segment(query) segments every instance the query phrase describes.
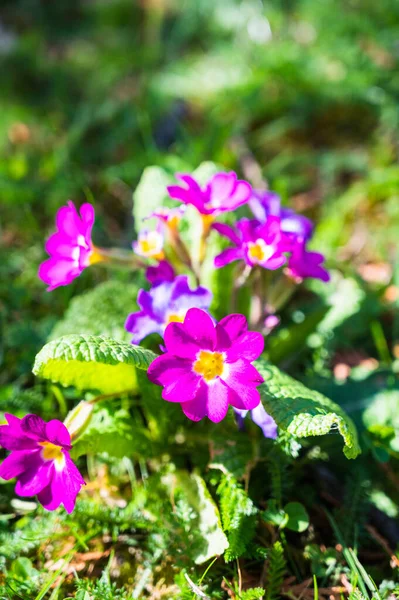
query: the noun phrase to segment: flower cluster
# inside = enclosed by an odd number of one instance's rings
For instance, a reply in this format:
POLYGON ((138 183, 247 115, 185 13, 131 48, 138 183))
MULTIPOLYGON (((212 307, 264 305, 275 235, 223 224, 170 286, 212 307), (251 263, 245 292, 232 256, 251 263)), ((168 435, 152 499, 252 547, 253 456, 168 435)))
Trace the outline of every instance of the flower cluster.
MULTIPOLYGON (((163 338, 162 352, 148 368, 148 380, 162 387, 162 399, 180 404, 183 412, 192 421, 199 421, 206 417, 216 423, 224 419, 231 406, 239 429, 243 429, 245 416, 249 413, 266 438, 276 439, 278 426, 261 404, 260 386, 264 382, 254 363, 263 353, 264 339, 281 322, 275 311, 303 279, 312 278, 328 281, 330 276, 323 265, 324 255, 307 249, 315 228, 309 219, 281 205, 280 197, 273 192, 254 190, 248 182, 239 179, 234 172, 217 172, 204 185, 188 174, 176 175, 180 184, 168 186, 165 191, 177 205, 173 207, 160 206, 145 219, 156 220, 156 228, 143 228, 132 245, 133 251, 105 250, 94 246, 91 237, 95 217, 93 205, 82 204, 79 213, 71 201, 57 212, 56 232, 50 236, 45 247, 50 257, 40 265, 39 276, 48 286, 48 291, 71 283, 87 266, 103 262, 145 269, 150 289, 141 289, 137 297, 138 311, 128 314, 125 325, 135 345, 154 332, 163 338), (230 244, 221 252, 209 255, 216 269, 237 261, 239 266, 233 282, 234 291, 243 284, 254 285, 252 296, 262 305, 258 315, 248 306, 251 317, 249 328, 246 317, 234 312, 234 296, 230 307, 219 307, 227 316, 218 321, 211 315, 212 291, 203 285, 203 269, 211 235, 226 238, 230 244), (182 220, 189 218, 188 206, 197 213, 196 225, 190 231, 195 240, 183 235, 182 220), (225 221, 226 214, 238 210, 242 213, 238 219, 225 221), (281 301, 270 302, 274 291, 281 301), (276 273, 265 278, 265 270, 276 273)), ((85 482, 70 457, 71 435, 80 436, 79 430, 55 420, 46 423, 38 416, 28 415, 21 419, 7 413, 7 424, 0 426, 0 445, 12 452, 0 465, 0 476, 6 479, 16 478, 16 492, 22 496, 36 495, 45 508, 52 510, 63 504, 68 513, 73 510, 77 494, 85 482)), ((86 418, 91 418, 91 407, 86 418)))

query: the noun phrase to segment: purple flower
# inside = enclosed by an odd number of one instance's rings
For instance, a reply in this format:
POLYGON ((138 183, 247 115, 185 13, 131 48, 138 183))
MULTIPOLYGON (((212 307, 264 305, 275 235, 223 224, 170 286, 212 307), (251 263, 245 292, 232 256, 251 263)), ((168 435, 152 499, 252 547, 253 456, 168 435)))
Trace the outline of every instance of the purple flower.
POLYGON ((213 226, 219 233, 233 242, 234 246, 227 249, 215 257, 214 265, 218 268, 237 260, 244 260, 247 265, 251 267, 258 265, 264 268, 272 270, 278 269, 286 262, 286 258, 283 253, 289 250, 289 245, 282 232, 280 227, 281 223, 279 217, 269 217, 265 224, 255 220, 242 219, 236 223, 236 230, 226 224, 216 223, 213 226))
POLYGON ((181 403, 184 414, 193 421, 198 421, 207 416, 212 422, 219 422, 226 416, 229 405, 239 409, 253 410, 260 403, 260 394, 256 388, 263 382, 263 378, 251 363, 259 357, 263 350, 264 340, 260 333, 248 331, 246 318, 242 315, 233 314, 223 318, 216 326, 207 312, 193 307, 187 313, 183 323, 170 323, 166 329, 164 336, 166 353, 155 359, 148 369, 148 376, 151 381, 163 387, 162 397, 168 401, 181 403))
POLYGON ((315 278, 327 282, 330 280, 330 276, 327 270, 322 265, 325 259, 322 253, 312 252, 306 250, 306 242, 302 239, 298 239, 294 244, 292 248, 292 254, 289 259, 288 266, 285 272, 290 277, 300 284, 304 278, 315 278))
POLYGON ((153 285, 164 281, 172 281, 175 277, 175 272, 172 265, 166 260, 162 260, 155 266, 151 266, 147 267, 146 272, 146 277, 149 282, 153 285))
MULTIPOLYGON (((277 439, 277 425, 273 418, 266 411, 260 402, 257 407, 256 407, 250 411, 251 417, 254 423, 259 426, 262 430, 264 437, 273 439, 277 439)), ((244 429, 244 420, 248 412, 247 410, 241 410, 234 408, 234 411, 238 427, 240 430, 244 429)))
POLYGON ((137 241, 133 242, 132 246, 135 253, 140 256, 153 259, 162 260, 164 256, 163 248, 164 244, 164 237, 162 233, 159 229, 152 230, 142 229, 139 234, 137 241))
POLYGON ((37 416, 30 414, 21 419, 6 413, 7 425, 0 425, 0 445, 6 449, 11 450, 11 454, 3 461, 0 467, 0 477, 6 480, 17 478, 15 491, 19 495, 25 497, 37 495, 40 503, 48 510, 56 510, 62 503, 69 514, 73 511, 77 494, 85 483, 79 471, 70 458, 69 451, 71 447, 70 435, 64 424, 57 420, 52 420, 47 423, 37 416))
POLYGON ((47 291, 51 291, 57 287, 70 284, 72 280, 79 276, 86 267, 101 260, 101 256, 96 251, 91 240, 91 232, 95 217, 94 209, 92 205, 88 203, 83 204, 80 209, 80 216, 72 202, 68 201, 67 205, 59 209, 56 216, 56 223, 57 231, 47 240, 45 248, 50 257, 39 266, 38 277, 48 285, 47 291))
POLYGON ((208 289, 201 287, 191 291, 188 284, 188 277, 184 275, 179 275, 172 281, 164 281, 152 287, 150 291, 140 290, 138 294, 137 301, 141 311, 129 315, 125 324, 125 329, 133 334, 132 343, 137 344, 145 337, 151 333, 159 333, 162 337, 168 324, 174 322, 183 322, 188 310, 193 307, 208 309, 212 299, 212 294, 208 289))
POLYGON ((308 240, 312 235, 314 226, 311 220, 304 216, 296 213, 293 209, 281 207, 280 197, 276 193, 269 191, 253 191, 252 195, 249 201, 250 207, 254 215, 259 221, 264 222, 271 216, 279 217, 281 220, 281 228, 282 232, 290 236, 298 236, 308 240))
POLYGON ((191 204, 203 215, 210 215, 215 216, 225 212, 234 210, 248 201, 251 194, 251 187, 249 183, 245 181, 237 179, 236 173, 232 172, 227 173, 221 172, 216 174, 209 180, 205 186, 201 188, 195 179, 188 174, 176 175, 185 185, 183 186, 174 185, 167 188, 170 197, 186 204, 191 204))
POLYGON ((273 314, 269 314, 265 319, 264 321, 264 325, 268 332, 269 333, 274 329, 280 324, 280 319, 277 315, 273 314))

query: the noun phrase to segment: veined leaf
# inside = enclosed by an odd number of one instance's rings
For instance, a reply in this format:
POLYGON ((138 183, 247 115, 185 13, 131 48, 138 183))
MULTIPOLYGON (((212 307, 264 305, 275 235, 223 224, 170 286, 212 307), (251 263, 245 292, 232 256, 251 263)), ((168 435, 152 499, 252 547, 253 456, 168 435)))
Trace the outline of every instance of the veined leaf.
POLYGON ((332 429, 337 429, 343 438, 345 444, 343 451, 347 458, 355 458, 360 452, 356 429, 352 421, 340 407, 332 401, 318 392, 309 389, 301 383, 295 380, 272 365, 261 359, 256 364, 257 368, 264 378, 266 382, 259 388, 265 409, 271 414, 280 428, 300 438, 304 437, 317 436, 328 434, 332 429))
POLYGON ((193 509, 197 516, 192 528, 194 538, 195 556, 194 560, 196 564, 202 564, 214 556, 222 555, 228 546, 227 538, 223 531, 221 523, 218 509, 210 493, 207 488, 205 481, 197 474, 188 474, 182 471, 177 471, 164 476, 162 480, 164 485, 169 489, 176 491, 181 490, 184 494, 189 504, 193 509))
POLYGON ((45 345, 36 357, 33 369, 33 373, 38 376, 66 386, 73 386, 81 390, 97 390, 104 394, 121 392, 129 390, 137 391, 137 383, 136 368, 146 370, 156 355, 151 351, 124 342, 120 342, 104 336, 76 335, 68 335, 45 345))
POLYGON ((57 339, 64 335, 75 334, 106 335, 121 341, 130 341, 131 335, 124 328, 124 323, 129 312, 137 310, 136 298, 140 285, 136 283, 125 283, 118 281, 107 281, 97 286, 93 289, 72 299, 62 320, 56 324, 50 335, 50 339, 57 339))

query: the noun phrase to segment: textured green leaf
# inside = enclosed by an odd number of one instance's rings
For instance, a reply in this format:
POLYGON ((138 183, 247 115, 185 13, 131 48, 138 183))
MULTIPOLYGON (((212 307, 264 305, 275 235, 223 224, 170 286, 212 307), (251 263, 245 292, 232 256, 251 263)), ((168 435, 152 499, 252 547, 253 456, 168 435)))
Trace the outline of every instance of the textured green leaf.
POLYGON ((295 380, 272 365, 261 359, 255 364, 266 381, 259 389, 265 409, 271 414, 280 428, 300 438, 305 437, 325 435, 335 429, 342 435, 344 442, 344 454, 349 458, 355 458, 360 452, 356 429, 352 421, 340 407, 332 401, 318 392, 309 389, 301 383, 295 380))
POLYGON ((38 376, 66 386, 73 386, 81 390, 97 390, 104 394, 117 393, 128 390, 137 391, 137 383, 136 368, 146 370, 156 355, 151 351, 103 336, 77 335, 68 335, 45 345, 36 357, 33 372, 38 376))
POLYGON ((116 340, 130 341, 131 335, 123 328, 128 313, 137 310, 136 299, 139 285, 117 281, 109 281, 99 285, 88 292, 73 298, 70 303, 63 319, 56 324, 50 335, 50 339, 57 339, 65 335, 74 334, 106 335, 116 340))
POLYGON ((177 471, 163 477, 163 482, 168 488, 177 491, 181 490, 190 505, 198 517, 193 521, 192 532, 195 537, 195 549, 193 557, 196 564, 201 564, 215 556, 222 555, 228 546, 227 538, 223 531, 221 523, 218 509, 207 488, 205 481, 197 474, 188 474, 183 471, 177 471))

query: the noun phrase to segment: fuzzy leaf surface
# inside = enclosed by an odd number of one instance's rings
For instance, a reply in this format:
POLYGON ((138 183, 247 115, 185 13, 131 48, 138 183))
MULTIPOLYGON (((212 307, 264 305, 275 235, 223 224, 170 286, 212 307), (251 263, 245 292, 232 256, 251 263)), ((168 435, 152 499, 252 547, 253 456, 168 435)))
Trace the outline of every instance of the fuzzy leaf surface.
POLYGON ((137 380, 136 369, 146 370, 156 355, 149 350, 104 336, 78 335, 68 335, 56 340, 52 341, 45 345, 36 357, 33 369, 33 373, 37 376, 65 386, 73 386, 80 390, 97 390, 103 394, 118 393, 125 391, 137 391, 137 380))
POLYGON ((299 438, 326 435, 332 430, 338 430, 344 441, 344 453, 346 457, 352 459, 357 457, 361 451, 359 446, 356 428, 352 421, 341 408, 340 406, 318 392, 311 390, 276 367, 261 359, 254 363, 265 381, 259 388, 265 409, 273 417, 280 428, 299 438))

